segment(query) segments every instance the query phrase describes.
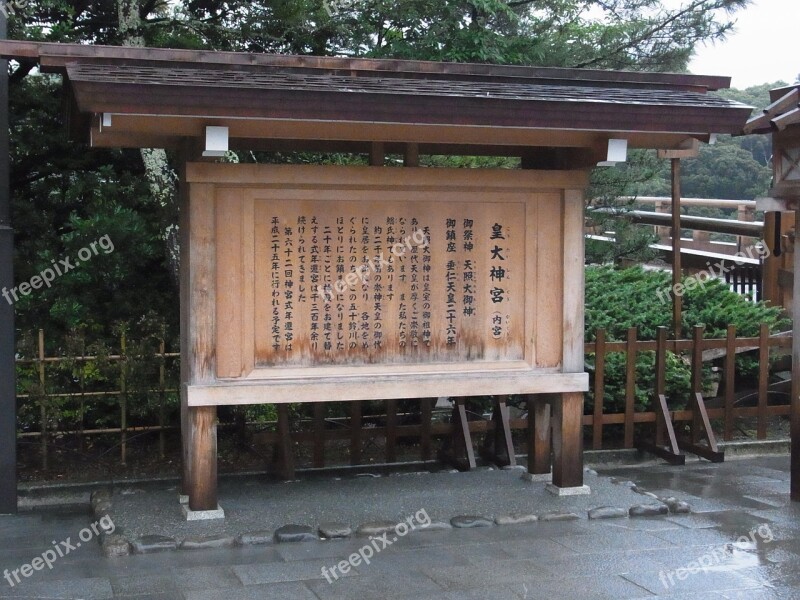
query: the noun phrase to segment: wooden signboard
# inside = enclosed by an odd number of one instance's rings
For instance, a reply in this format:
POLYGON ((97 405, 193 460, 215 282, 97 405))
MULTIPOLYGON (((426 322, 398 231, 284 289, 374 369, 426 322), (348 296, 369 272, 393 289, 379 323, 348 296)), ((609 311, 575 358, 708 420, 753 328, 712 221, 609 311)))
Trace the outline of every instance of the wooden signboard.
POLYGON ((585 173, 561 172, 362 167, 197 164, 187 166, 189 190, 189 320, 187 330, 192 365, 186 392, 189 406, 327 401, 528 393, 581 392, 588 388, 588 376, 583 372, 582 195, 585 173))

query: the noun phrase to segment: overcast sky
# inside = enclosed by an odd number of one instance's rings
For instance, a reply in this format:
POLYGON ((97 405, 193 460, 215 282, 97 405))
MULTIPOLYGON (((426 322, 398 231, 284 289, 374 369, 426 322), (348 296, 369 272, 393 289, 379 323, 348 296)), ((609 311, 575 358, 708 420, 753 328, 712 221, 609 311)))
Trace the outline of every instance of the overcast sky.
POLYGON ((800 72, 800 53, 798 47, 800 28, 800 0, 753 0, 751 5, 736 15, 737 22, 735 30, 724 41, 698 49, 696 56, 690 65, 690 71, 696 74, 733 76, 732 87, 739 88, 782 80, 792 84, 800 72))

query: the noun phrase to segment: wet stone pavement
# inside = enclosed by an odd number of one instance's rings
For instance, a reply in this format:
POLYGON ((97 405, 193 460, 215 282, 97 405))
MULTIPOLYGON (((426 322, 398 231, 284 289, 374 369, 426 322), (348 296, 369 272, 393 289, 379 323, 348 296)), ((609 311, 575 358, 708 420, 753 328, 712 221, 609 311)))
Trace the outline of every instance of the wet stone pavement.
POLYGON ((731 461, 717 466, 702 462, 681 467, 647 466, 619 469, 598 469, 601 476, 630 480, 660 496, 676 496, 691 503, 693 514, 655 517, 549 522, 409 533, 384 549, 366 538, 137 555, 112 559, 104 558, 99 544, 93 539, 76 547, 81 535, 92 537, 87 527, 94 520, 89 512, 36 512, 0 518, 0 570, 3 574, 33 563, 56 544, 63 554, 12 587, 6 578, 0 579, 0 598, 91 599, 95 598, 182 599, 403 599, 633 599, 657 597, 675 599, 800 599, 800 506, 789 504, 788 456, 731 461), (376 549, 368 564, 358 560, 332 577, 332 569, 371 542, 376 549), (69 539, 73 549, 60 543, 69 539), (330 584, 322 573, 326 567, 330 584))

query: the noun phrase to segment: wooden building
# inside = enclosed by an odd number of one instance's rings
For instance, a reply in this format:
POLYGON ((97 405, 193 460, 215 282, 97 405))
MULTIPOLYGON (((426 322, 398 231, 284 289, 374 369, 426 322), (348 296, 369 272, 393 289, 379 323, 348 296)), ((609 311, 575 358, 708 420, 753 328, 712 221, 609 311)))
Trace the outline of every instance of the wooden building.
POLYGON ((744 129, 745 134, 772 133, 772 149, 773 179, 768 198, 759 199, 759 209, 765 210, 765 240, 772 252, 771 270, 766 276, 774 287, 773 296, 780 299, 784 306, 792 306, 793 333, 793 353, 791 403, 791 499, 800 502, 800 375, 800 337, 797 333, 797 325, 800 321, 800 262, 797 258, 797 234, 798 212, 800 208, 800 85, 796 85, 770 90, 771 104, 748 121, 744 129))
POLYGON ((590 168, 625 161, 627 148, 691 149, 714 134, 740 132, 751 109, 707 93, 728 86, 729 78, 666 74, 88 46, 2 42, 0 56, 37 60, 43 71, 63 74, 69 130, 95 147, 173 148, 181 157, 182 312, 184 485, 191 513, 218 510, 216 483, 216 412, 219 405, 529 394, 539 421, 531 443, 531 473, 550 469, 549 430, 552 422, 554 492, 567 493, 583 490, 582 437, 583 393, 589 388, 583 360, 583 198, 590 168), (369 155, 369 166, 354 167, 214 163, 228 150, 349 152, 369 155), (420 155, 519 156, 521 169, 420 169, 420 155), (386 155, 403 156, 403 167, 386 166, 386 155))

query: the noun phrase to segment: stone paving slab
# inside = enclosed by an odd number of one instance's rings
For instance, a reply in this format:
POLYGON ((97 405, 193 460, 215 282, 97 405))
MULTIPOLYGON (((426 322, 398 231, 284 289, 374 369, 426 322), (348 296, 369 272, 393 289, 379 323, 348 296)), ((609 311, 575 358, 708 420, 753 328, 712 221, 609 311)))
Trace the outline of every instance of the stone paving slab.
POLYGON ((493 521, 497 516, 534 514, 546 519, 553 513, 574 513, 585 520, 589 510, 601 506, 621 507, 626 510, 638 504, 658 502, 633 491, 628 486, 587 470, 586 482, 592 489, 592 495, 557 497, 546 491, 544 483, 522 481, 520 470, 480 470, 468 473, 439 472, 400 477, 321 478, 281 483, 254 480, 221 482, 219 502, 226 512, 225 520, 198 523, 186 522, 181 513, 176 488, 164 484, 147 487, 119 488, 113 493, 110 513, 117 528, 133 541, 143 536, 156 534, 174 538, 179 542, 186 537, 227 535, 236 536, 256 532, 273 531, 288 525, 310 526, 315 532, 320 523, 335 522, 349 525, 355 530, 366 522, 399 523, 423 510, 434 521, 449 522, 455 517, 470 515, 493 521))
MULTIPOLYGON (((800 506, 755 508, 735 490, 786 481, 787 456, 713 465, 696 462, 684 468, 664 467, 606 470, 597 478, 632 494, 626 486, 609 482, 632 480, 641 487, 667 491, 673 496, 693 495, 721 508, 694 514, 651 518, 590 521, 582 510, 580 521, 561 521, 409 533, 375 556, 369 565, 362 563, 330 585, 321 570, 338 563, 370 541, 366 538, 176 552, 105 559, 98 543, 86 544, 55 564, 53 570, 37 572, 13 589, 0 578, 0 598, 81 599, 122 598, 141 600, 233 600, 257 598, 283 600, 363 599, 440 600, 543 600, 602 599, 723 600, 800 599, 800 506), (769 526, 774 539, 742 542, 737 540, 759 526, 769 526), (717 557, 709 569, 689 571, 704 555, 717 557)), ((51 541, 73 538, 95 518, 84 510, 66 514, 49 511, 0 518, 0 570, 18 568, 51 546, 51 541)), ((408 484, 412 499, 406 504, 404 486, 387 485, 375 499, 365 492, 377 489, 360 483, 365 504, 405 510, 423 498, 414 484, 408 484)), ((272 497, 261 522, 289 523, 296 508, 282 504, 272 497)), ((493 516, 487 504, 469 511, 460 495, 467 484, 453 484, 451 502, 465 515, 493 516)), ((504 497, 518 493, 512 484, 493 495, 503 511, 519 499, 504 497)), ((323 510, 338 522, 354 507, 333 505, 323 510)), ((444 510, 446 498, 433 491, 431 505, 444 510)), ((493 473, 464 481, 493 483, 493 473)), ((384 479, 419 481, 427 476, 365 480, 373 484, 384 479)), ((755 489, 757 497, 774 497, 755 489)))

